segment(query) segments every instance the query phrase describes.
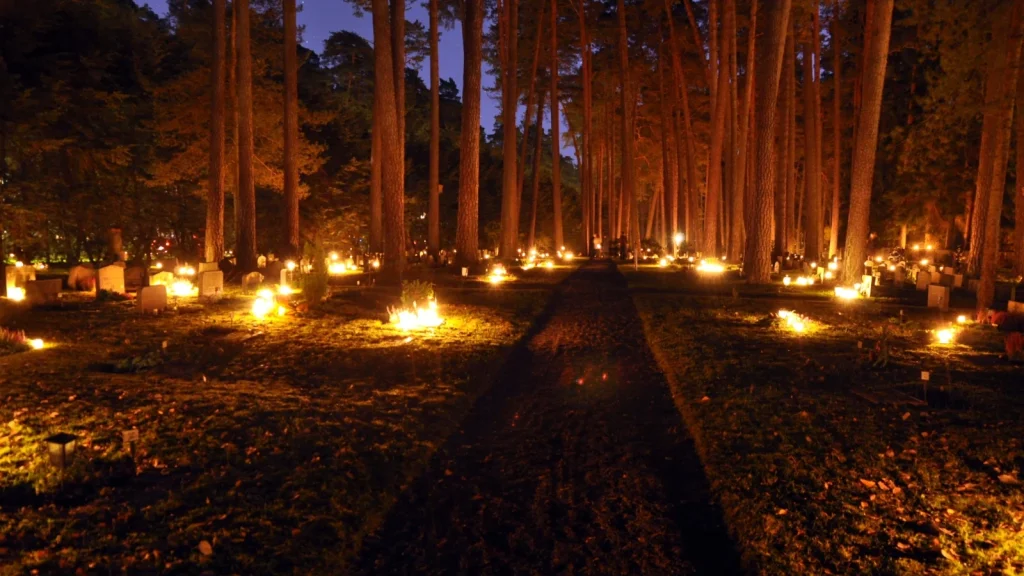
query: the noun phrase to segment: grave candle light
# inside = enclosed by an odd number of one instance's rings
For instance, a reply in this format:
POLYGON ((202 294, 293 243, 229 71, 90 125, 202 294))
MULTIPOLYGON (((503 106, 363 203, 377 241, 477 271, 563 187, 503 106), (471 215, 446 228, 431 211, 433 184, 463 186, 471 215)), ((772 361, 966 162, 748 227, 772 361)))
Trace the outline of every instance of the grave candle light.
POLYGON ((724 272, 725 268, 722 264, 715 262, 709 262, 705 260, 701 260, 700 264, 696 268, 698 272, 712 274, 720 274, 724 272))
POLYGON ((967 317, 964 315, 959 315, 957 318, 957 323, 960 324, 966 324, 967 322, 967 317))
POLYGON ((669 262, 667 258, 663 257, 661 258, 660 258, 658 262, 658 266, 663 268, 668 266, 669 262))
POLYGON ((838 286, 834 290, 835 296, 840 299, 845 300, 852 300, 857 298, 861 295, 858 289, 838 286))
POLYGON ((44 348, 45 346, 44 340, 36 338, 38 339, 33 339, 29 341, 30 346, 35 350, 40 350, 44 348))
POLYGON ((939 344, 946 345, 950 344, 954 340, 955 334, 955 330, 948 328, 943 329, 935 330, 936 337, 939 344))
POLYGON ((25 289, 18 287, 8 287, 7 294, 7 298, 13 301, 18 302, 25 300, 25 289))
POLYGON ((784 286, 790 286, 790 285, 792 281, 791 279, 788 275, 783 278, 783 282, 784 286))

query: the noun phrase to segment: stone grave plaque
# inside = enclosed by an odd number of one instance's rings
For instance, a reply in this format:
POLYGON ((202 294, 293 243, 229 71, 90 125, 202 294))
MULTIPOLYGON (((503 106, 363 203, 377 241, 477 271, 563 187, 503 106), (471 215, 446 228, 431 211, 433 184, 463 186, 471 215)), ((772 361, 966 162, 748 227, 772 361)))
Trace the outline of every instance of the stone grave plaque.
POLYGON ((927 271, 922 270, 918 272, 917 278, 916 289, 919 291, 926 291, 931 283, 931 274, 927 271))
POLYGON ((98 272, 97 277, 97 289, 120 294, 125 294, 125 267, 115 264, 101 268, 98 272))
POLYGON ((871 297, 872 290, 874 282, 874 277, 871 275, 862 275, 862 279, 860 285, 860 292, 863 297, 867 298, 871 297))
POLYGON ((124 269, 124 280, 126 289, 132 291, 136 291, 144 285, 146 277, 146 269, 142 267, 135 266, 124 269))
POLYGON ((62 286, 62 281, 59 279, 50 279, 52 280, 30 281, 25 286, 26 299, 31 306, 42 305, 54 303, 59 300, 59 296, 62 286))
POLYGON ((219 270, 218 263, 216 262, 200 262, 198 266, 197 273, 201 274, 201 273, 209 271, 215 271, 219 270))
POLYGON ((223 272, 219 270, 207 270, 209 271, 200 272, 198 276, 198 288, 200 301, 214 301, 219 299, 223 294, 223 272))
POLYGON ((905 269, 902 267, 897 267, 893 272, 894 281, 897 286, 901 286, 905 281, 906 277, 905 269))
POLYGON ((953 274, 953 288, 963 288, 963 281, 964 277, 963 274, 953 274))
POLYGON ((927 306, 930 308, 938 308, 942 310, 948 309, 949 303, 950 288, 942 285, 935 284, 928 286, 928 297, 927 306))
POLYGON ((142 288, 138 293, 137 298, 137 306, 142 313, 158 313, 164 311, 167 306, 167 288, 163 285, 155 285, 142 288))
POLYGON ((939 285, 947 287, 952 288, 954 283, 954 276, 950 274, 944 274, 939 275, 939 285))

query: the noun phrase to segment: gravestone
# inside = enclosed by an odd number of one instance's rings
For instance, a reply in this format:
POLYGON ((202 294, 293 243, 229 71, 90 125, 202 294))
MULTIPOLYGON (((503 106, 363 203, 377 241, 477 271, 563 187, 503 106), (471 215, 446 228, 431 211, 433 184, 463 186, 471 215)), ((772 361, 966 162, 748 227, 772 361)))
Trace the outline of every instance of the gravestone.
POLYGON ((967 284, 967 288, 969 292, 973 293, 977 293, 978 288, 980 281, 977 279, 969 279, 967 284))
POLYGON ((294 282, 294 271, 291 271, 284 267, 280 272, 279 276, 280 280, 279 281, 280 285, 285 286, 292 286, 294 282))
POLYGON ((242 286, 244 291, 254 291, 258 289, 260 284, 263 280, 263 275, 258 272, 252 272, 242 276, 242 286))
POLYGON ((932 264, 928 266, 928 270, 930 274, 934 276, 935 275, 939 272, 936 266, 937 265, 932 264))
POLYGON ((267 266, 267 257, 263 255, 259 255, 257 260, 257 264, 259 268, 263 268, 267 266))
POLYGON ((200 262, 198 266, 197 273, 202 274, 200 273, 211 271, 215 271, 219 270, 217 262, 200 262))
POLYGON ((1024 302, 1008 301, 1008 311, 1012 314, 1024 314, 1024 302))
POLYGON ((963 288, 963 278, 964 280, 963 274, 953 274, 953 288, 963 288))
POLYGON ((68 279, 68 286, 69 290, 88 291, 95 289, 96 277, 96 270, 90 265, 78 265, 70 268, 68 279))
POLYGON ((198 288, 200 301, 217 301, 223 294, 223 272, 219 270, 207 270, 209 271, 200 272, 198 276, 198 288))
POLYGON ((283 274, 286 270, 283 263, 279 261, 272 261, 267 264, 263 273, 266 278, 281 281, 283 274))
POLYGON ((906 276, 905 268, 897 266, 893 272, 894 281, 897 286, 901 286, 905 282, 906 276))
POLYGON ((867 298, 871 297, 872 290, 874 282, 874 277, 871 275, 862 275, 862 279, 860 284, 860 288, 859 290, 863 297, 867 298))
POLYGON ((927 287, 928 295, 927 306, 930 308, 939 308, 940 310, 944 310, 948 309, 949 303, 950 288, 942 285, 934 284, 927 287))
POLYGON ((918 272, 917 278, 916 289, 919 291, 926 291, 931 283, 931 274, 926 271, 922 270, 918 272))
POLYGON ((20 267, 16 266, 7 266, 5 269, 5 280, 8 288, 14 287, 25 288, 27 283, 36 279, 35 270, 32 266, 23 266, 20 267))
POLYGON ((947 287, 952 288, 954 283, 954 275, 942 273, 939 277, 939 285, 947 287))
POLYGON ((779 274, 780 270, 780 262, 776 261, 773 266, 773 273, 779 274))
POLYGON ((167 288, 163 285, 155 285, 142 288, 137 295, 137 306, 142 313, 158 313, 164 311, 167 306, 167 288))
POLYGON ((803 274, 808 275, 812 274, 812 271, 809 263, 805 261, 804 261, 801 268, 803 273, 803 274))
POLYGON ((175 277, 172 272, 162 271, 157 273, 150 275, 149 282, 149 286, 162 285, 170 286, 175 282, 175 277))
POLYGON ((97 276, 97 289, 120 294, 125 294, 125 269, 121 266, 114 264, 99 269, 97 276))
POLYGON ((31 306, 50 304, 58 301, 60 292, 62 287, 62 281, 59 279, 50 279, 52 280, 30 281, 25 286, 26 298, 31 306))
POLYGON ((124 270, 124 280, 126 289, 130 291, 136 291, 144 286, 146 277, 146 269, 142 267, 134 266, 133 267, 129 267, 124 270))

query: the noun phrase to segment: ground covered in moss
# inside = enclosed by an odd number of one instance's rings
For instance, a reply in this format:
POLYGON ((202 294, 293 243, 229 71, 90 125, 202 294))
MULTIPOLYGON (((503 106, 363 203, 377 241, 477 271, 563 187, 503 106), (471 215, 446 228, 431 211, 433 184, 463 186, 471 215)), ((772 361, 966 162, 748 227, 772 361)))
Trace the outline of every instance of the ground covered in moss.
POLYGON ((674 400, 694 436, 713 490, 750 571, 768 574, 1022 574, 1024 566, 1024 367, 1005 360, 1002 335, 990 327, 963 326, 952 345, 937 344, 934 330, 952 324, 959 311, 941 312, 906 305, 898 299, 840 305, 820 291, 805 295, 793 287, 747 288, 735 279, 711 278, 648 267, 636 271, 623 266, 651 345, 670 382, 674 400), (798 335, 777 313, 781 309, 798 312, 807 324, 798 335), (887 350, 889 363, 875 362, 887 350))

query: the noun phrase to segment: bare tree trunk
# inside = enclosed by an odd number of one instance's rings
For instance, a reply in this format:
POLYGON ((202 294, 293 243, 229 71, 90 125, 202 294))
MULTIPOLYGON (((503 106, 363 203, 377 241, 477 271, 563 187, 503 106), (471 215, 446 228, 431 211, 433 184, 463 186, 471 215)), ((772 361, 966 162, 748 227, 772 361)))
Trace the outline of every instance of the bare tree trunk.
POLYGON ((830 32, 833 54, 833 72, 834 76, 833 109, 833 184, 830 219, 829 258, 836 257, 838 252, 841 175, 842 148, 841 143, 842 118, 841 113, 841 94, 842 90, 841 77, 841 54, 839 33, 841 34, 839 23, 840 7, 839 0, 833 0, 833 16, 830 32))
POLYGON ((742 220, 742 197, 739 197, 737 185, 738 161, 736 152, 740 145, 739 138, 738 92, 737 33, 735 0, 724 0, 723 32, 724 36, 724 70, 728 77, 728 90, 726 96, 728 104, 727 119, 726 146, 723 155, 725 170, 723 174, 723 202, 721 206, 722 217, 727 221, 723 231, 723 246, 729 260, 737 263, 742 253, 740 242, 742 231, 740 224, 742 220), (740 219, 735 218, 736 200, 739 199, 740 219))
POLYGON ((715 103, 713 121, 711 129, 711 145, 709 151, 707 186, 705 198, 704 218, 703 251, 707 254, 715 255, 720 253, 718 249, 720 209, 723 177, 722 168, 722 160, 728 108, 728 75, 720 72, 715 73, 718 79, 717 97, 715 103))
POLYGON ((517 86, 518 74, 518 0, 502 0, 502 12, 499 22, 501 45, 499 49, 502 68, 502 97, 503 153, 501 231, 499 252, 502 258, 511 259, 515 257, 518 240, 519 215, 517 209, 517 118, 519 91, 517 86))
POLYGON ((536 132, 536 144, 533 157, 532 176, 533 181, 532 186, 532 206, 530 218, 530 223, 528 243, 528 249, 535 249, 536 229, 538 202, 540 187, 540 172, 542 152, 543 120, 543 113, 544 109, 543 100, 543 93, 538 99, 535 128, 536 132))
POLYGON ((248 0, 235 0, 238 5, 236 42, 238 55, 237 90, 237 103, 239 111, 239 181, 238 204, 239 227, 236 233, 236 255, 239 268, 243 271, 255 270, 257 266, 255 186, 253 170, 254 136, 253 130, 252 89, 252 62, 250 44, 250 12, 248 0))
POLYGON ((805 102, 804 110, 805 156, 805 188, 806 194, 804 204, 804 256, 814 261, 820 257, 822 250, 822 235, 823 229, 821 209, 821 140, 818 128, 819 104, 817 97, 817 75, 816 70, 818 63, 814 61, 811 44, 803 44, 803 91, 805 102))
MULTIPOLYGON (((391 36, 393 65, 392 70, 394 81, 395 104, 397 113, 398 153, 396 158, 400 172, 399 184, 402 195, 404 212, 405 160, 405 116, 406 112, 405 101, 406 46, 405 42, 406 10, 405 0, 390 0, 391 20, 391 36)), ((385 229, 390 239, 391 232, 388 228, 390 221, 387 212, 387 198, 385 197, 385 229)), ((402 217, 403 238, 404 240, 404 213, 402 217)), ((404 255, 404 244, 402 250, 404 255)))
POLYGON ((1024 31, 1021 27, 1024 2, 1015 0, 1011 11, 1009 40, 1005 52, 1006 62, 1005 75, 1001 81, 1004 86, 1002 92, 1003 96, 1001 105, 1005 110, 998 120, 997 142, 995 146, 993 175, 989 195, 982 250, 981 275, 977 295, 977 310, 979 321, 983 316, 984 311, 991 306, 994 299, 996 276, 1001 234, 1001 217, 1006 185, 1006 176, 1013 122, 1013 110, 1024 31))
POLYGON ((457 261, 464 265, 475 264, 478 260, 479 188, 480 122, 480 94, 482 79, 482 32, 485 7, 482 0, 465 0, 463 4, 463 29, 464 68, 460 164, 460 185, 456 241, 457 261))
POLYGON ((1024 114, 1021 109, 1024 104, 1024 74, 1019 74, 1016 101, 1017 105, 1016 118, 1017 135, 1016 160, 1016 181, 1013 196, 1015 214, 1014 237, 1014 273, 1018 275, 1024 275, 1024 114))
POLYGON ((227 104, 230 111, 231 135, 231 156, 230 177, 233 198, 232 207, 233 229, 235 233, 236 246, 239 227, 239 191, 240 187, 239 178, 239 120, 237 100, 237 11, 238 3, 232 0, 231 7, 231 29, 226 96, 227 104))
POLYGON ((587 209, 584 221, 586 233, 585 242, 585 252, 590 256, 593 212, 593 166, 591 134, 592 130, 592 63, 590 42, 586 12, 587 0, 579 0, 579 8, 578 13, 580 29, 580 45, 583 82, 581 87, 583 99, 583 114, 581 162, 580 161, 582 193, 587 209))
MULTIPOLYGON (((377 94, 378 87, 375 83, 375 95, 372 109, 371 160, 370 205, 370 221, 369 250, 373 253, 383 253, 383 187, 382 164, 382 139, 380 126, 382 113, 379 102, 380 98, 377 94)), ((383 89, 382 84, 379 89, 383 89)))
POLYGON ((401 160, 401 140, 399 134, 399 109, 397 104, 394 65, 396 61, 392 52, 391 16, 387 0, 372 0, 373 16, 375 72, 375 100, 380 120, 375 126, 380 133, 381 141, 380 149, 383 209, 383 227, 386 232, 384 239, 383 280, 388 283, 400 283, 405 261, 405 245, 403 175, 401 160))
POLYGON ((672 119, 674 112, 671 108, 675 97, 670 96, 667 88, 665 79, 664 50, 659 52, 658 64, 659 84, 659 103, 661 127, 661 140, 663 188, 668 198, 667 205, 671 215, 670 221, 673 233, 678 230, 678 200, 677 181, 673 173, 672 166, 674 155, 671 143, 671 137, 674 126, 672 119))
POLYGON ((440 250, 439 195, 440 191, 439 171, 440 125, 439 70, 439 27, 438 0, 429 0, 429 32, 431 111, 428 189, 428 253, 436 259, 440 250))
POLYGON ((756 107, 756 120, 755 133, 757 137, 756 163, 757 167, 756 188, 752 210, 751 227, 748 233, 744 263, 744 268, 748 283, 762 284, 770 282, 772 232, 771 219, 774 209, 776 179, 774 175, 775 161, 772 154, 774 145, 778 94, 791 6, 791 0, 780 0, 766 5, 766 29, 759 39, 757 75, 759 103, 756 107))
POLYGON ((743 236, 744 228, 749 229, 752 224, 749 220, 749 216, 753 216, 753 210, 745 210, 745 203, 748 196, 747 168, 748 144, 750 137, 749 128, 751 121, 751 109, 756 66, 756 43, 755 45, 758 1, 752 0, 751 5, 750 24, 747 34, 748 45, 747 49, 745 87, 736 130, 737 145, 734 151, 734 161, 732 210, 733 226, 730 237, 730 248, 736 253, 730 253, 730 260, 738 261, 743 252, 743 236))
POLYGON ((638 202, 635 186, 634 150, 635 146, 633 127, 634 102, 629 77, 628 41, 624 0, 618 0, 617 11, 619 38, 618 46, 620 69, 620 94, 623 113, 622 130, 623 134, 622 165, 623 195, 628 195, 630 199, 631 235, 632 244, 634 249, 634 266, 638 265, 640 249, 640 232, 638 202))
MULTIPOLYGON (((543 35, 543 24, 547 1, 541 0, 538 7, 539 11, 537 16, 536 35, 532 64, 531 68, 529 89, 527 91, 527 102, 523 122, 523 137, 520 145, 517 187, 518 193, 515 212, 517 218, 521 218, 523 188, 525 183, 525 169, 528 139, 527 137, 530 121, 534 114, 534 108, 536 97, 536 82, 538 75, 543 35)), ((543 106, 542 99, 537 105, 543 106)), ((533 247, 531 242, 527 247, 533 247)))
MULTIPOLYGON (((677 151, 677 156, 683 159, 679 161, 681 174, 684 164, 686 169, 685 178, 685 187, 680 184, 680 190, 684 195, 683 203, 685 212, 684 224, 684 231, 686 239, 695 245, 699 245, 696 225, 697 203, 695 153, 691 128, 691 122, 689 102, 689 87, 680 60, 681 49, 675 31, 674 22, 669 1, 665 0, 664 5, 669 26, 673 71, 673 81, 677 88, 677 98, 681 101, 683 141, 679 149, 681 151, 685 149, 685 153, 677 151)), ((689 0, 686 0, 685 5, 693 23, 692 10, 689 0)), ((694 28, 695 37, 699 37, 695 26, 694 28)), ((703 62, 703 52, 701 47, 701 57, 703 62)), ((697 48, 703 45, 697 44, 697 48)))
POLYGON ((561 164, 558 76, 559 71, 557 25, 558 17, 557 0, 552 0, 552 8, 550 24, 550 42, 549 46, 551 62, 550 66, 551 76, 550 96, 552 152, 552 177, 553 229, 555 248, 560 250, 564 245, 561 198, 560 162, 561 164))
POLYGON ((286 208, 287 237, 289 257, 298 258, 302 254, 300 245, 299 231, 298 130, 297 44, 296 7, 296 0, 283 0, 284 40, 284 78, 285 88, 284 111, 284 196, 286 208))
MULTIPOLYGON (((795 62, 792 56, 793 44, 793 35, 787 31, 784 47, 783 66, 780 81, 784 93, 780 97, 780 124, 777 160, 779 164, 779 170, 774 209, 774 241, 773 254, 781 255, 789 250, 790 209, 789 185, 792 169, 792 163, 789 156, 789 142, 792 137, 790 121, 790 108, 793 103, 790 98, 790 87, 795 71, 795 62)), ((755 212, 752 206, 751 215, 755 212)), ((748 232, 753 226, 747 228, 748 232)))
POLYGON ((799 225, 797 217, 797 177, 795 165, 796 161, 796 125, 795 28, 791 20, 785 48, 786 84, 786 95, 788 119, 787 139, 785 155, 786 185, 786 221, 785 238, 788 252, 795 252, 798 247, 798 236, 797 232, 799 225))
POLYGON ((658 202, 658 197, 661 192, 661 188, 656 188, 648 200, 648 206, 647 219, 643 239, 653 239, 654 226, 658 202))
MULTIPOLYGON (((209 176, 207 203, 206 228, 204 248, 204 258, 206 262, 219 262, 224 256, 224 144, 225 84, 224 78, 225 62, 225 15, 226 5, 225 0, 213 0, 213 34, 214 48, 211 69, 212 98, 211 107, 209 176)), ((0 169, 0 179, 4 176, 0 169)))
POLYGON ((595 167, 597 171, 596 177, 597 183, 597 196, 595 218, 596 233, 599 243, 603 236, 603 225, 602 216, 603 204, 605 197, 605 164, 606 138, 601 138, 599 144, 595 167))
POLYGON ((970 228, 969 249, 967 261, 967 273, 973 276, 980 275, 986 234, 987 211, 989 206, 988 197, 993 186, 994 172, 997 168, 998 157, 997 151, 1004 118, 1012 114, 1012 103, 1007 110, 1007 93, 1011 91, 1011 87, 1007 86, 1005 80, 1009 64, 1010 39, 1012 35, 1011 24, 1005 15, 993 19, 993 32, 989 50, 989 58, 985 84, 985 103, 976 184, 970 228))
POLYGON ((874 5, 875 11, 872 15, 871 45, 865 47, 862 103, 851 169, 851 189, 848 226, 844 250, 843 271, 843 281, 851 284, 859 281, 863 270, 863 263, 866 256, 866 244, 869 232, 869 216, 881 104, 890 36, 893 0, 875 0, 874 5))

